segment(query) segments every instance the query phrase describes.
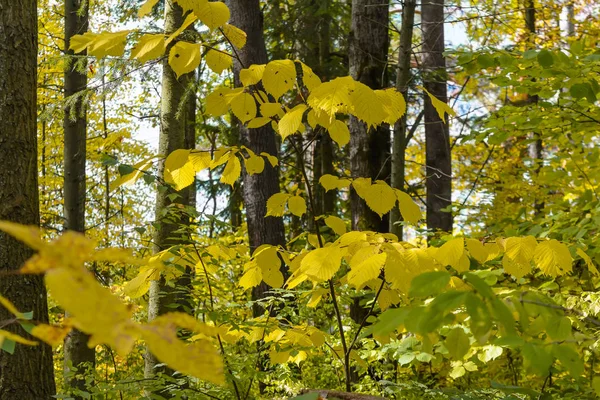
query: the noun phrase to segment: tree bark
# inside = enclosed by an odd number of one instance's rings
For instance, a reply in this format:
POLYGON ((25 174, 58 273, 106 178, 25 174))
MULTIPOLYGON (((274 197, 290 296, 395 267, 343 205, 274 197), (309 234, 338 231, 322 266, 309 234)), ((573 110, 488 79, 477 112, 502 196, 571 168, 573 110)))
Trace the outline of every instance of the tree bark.
MULTIPOLYGON (((89 5, 87 0, 65 0, 65 54, 67 58, 64 76, 64 95, 68 105, 64 111, 64 195, 65 229, 85 233, 86 181, 86 157, 87 119, 85 106, 80 92, 85 91, 87 84, 87 71, 85 67, 82 73, 73 51, 69 50, 71 38, 75 35, 87 33, 89 22, 89 5)), ((86 391, 86 379, 80 375, 88 367, 95 368, 95 348, 88 348, 88 335, 74 328, 64 340, 64 371, 66 384, 71 388, 86 391), (79 378, 75 373, 72 368, 79 372, 79 378)), ((86 52, 82 53, 85 61, 86 52)), ((75 398, 81 399, 80 395, 75 398)))
MULTIPOLYGON (((389 5, 387 1, 375 0, 352 0, 351 29, 349 41, 349 64, 350 74, 355 80, 359 81, 373 89, 379 89, 386 85, 384 79, 389 41, 388 27, 389 19, 389 5)), ((350 117, 349 129, 351 134, 350 145, 351 173, 354 178, 363 177, 388 181, 390 177, 390 165, 388 161, 390 150, 390 138, 388 126, 381 126, 368 132, 365 124, 354 117, 350 117)), ((381 218, 367 207, 365 202, 352 189, 350 197, 352 216, 352 229, 369 230, 387 232, 389 228, 389 215, 381 218)))
MULTIPOLYGON (((394 126, 392 146, 391 179, 391 186, 397 189, 404 191, 405 172, 405 154, 407 143, 406 133, 407 129, 408 101, 408 86, 411 79, 410 63, 412 51, 412 44, 415 12, 416 4, 416 0, 405 0, 402 12, 402 25, 400 35, 400 44, 398 58, 398 66, 396 80, 396 88, 403 96, 407 104, 407 109, 405 113, 394 126)), ((401 240, 403 236, 403 225, 396 223, 402 220, 399 209, 395 206, 390 213, 390 232, 394 233, 401 240)))
MULTIPOLYGON (((249 175, 243 169, 243 199, 245 205, 250 247, 252 251, 262 244, 285 245, 285 232, 282 218, 266 216, 266 202, 274 194, 279 192, 279 170, 266 161, 264 170, 261 174, 249 175)), ((260 7, 259 0, 230 0, 228 3, 231 13, 230 23, 246 32, 247 36, 247 44, 241 49, 236 49, 239 59, 234 60, 234 71, 235 85, 239 87, 241 83, 239 76, 241 69, 246 68, 253 64, 264 64, 268 62, 263 32, 263 17, 260 7)), ((279 153, 278 140, 270 125, 255 129, 249 129, 239 124, 241 143, 249 148, 257 154, 264 152, 277 157, 279 153)), ((252 290, 253 300, 264 298, 269 287, 263 282, 252 290)), ((254 309, 254 316, 262 315, 263 310, 255 304, 254 309)))
MULTIPOLYGON (((441 211, 451 205, 451 154, 448 123, 444 123, 438 115, 429 98, 425 96, 424 118, 425 122, 426 148, 426 217, 428 230, 452 232, 453 218, 451 212, 441 211)), ((444 43, 444 0, 424 0, 421 6, 422 18, 423 50, 423 73, 424 87, 434 96, 441 101, 447 103, 446 68, 445 58, 443 54, 445 48, 444 43)))
MULTIPOLYGON (((191 135, 188 126, 189 121, 187 115, 192 108, 186 103, 185 90, 190 78, 190 74, 182 76, 179 80, 165 58, 163 65, 161 96, 161 127, 159 137, 159 154, 167 155, 178 149, 189 148, 191 141, 191 135)), ((154 236, 154 252, 157 253, 172 246, 187 241, 177 238, 182 235, 174 232, 184 224, 189 224, 189 217, 182 212, 177 205, 190 205, 190 193, 194 190, 191 186, 176 192, 171 189, 157 191, 155 210, 155 219, 158 224, 154 236), (178 194, 174 199, 171 194, 178 194)), ((151 321, 160 315, 173 310, 168 306, 177 303, 183 307, 188 300, 187 289, 189 277, 186 273, 176 284, 176 288, 167 286, 164 278, 151 282, 149 291, 148 320, 151 321)), ((171 0, 166 0, 165 5, 165 33, 170 34, 180 27, 183 22, 183 10, 171 0)), ((149 378, 160 372, 167 374, 172 373, 170 369, 162 367, 157 368, 158 361, 151 352, 147 351, 145 355, 145 376, 149 378)), ((164 179, 164 159, 158 165, 158 177, 164 179)), ((167 53, 178 40, 174 40, 167 49, 167 53)), ((160 392, 163 397, 169 394, 160 392)))
MULTIPOLYGON (((30 225, 39 225, 36 119, 37 109, 37 4, 35 0, 0 0, 0 219, 30 225)), ((49 399, 55 394, 52 349, 43 343, 33 347, 16 344, 13 355, 0 349, 0 400, 31 399, 49 399)), ((0 231, 0 293, 12 301, 18 309, 24 312, 33 312, 33 320, 48 324, 48 313, 46 289, 41 275, 21 275, 13 273, 34 253, 27 246, 6 234, 0 231)), ((23 336, 29 337, 19 325, 13 323, 2 328, 23 336)), ((0 306, 0 321, 6 321, 14 317, 4 308, 0 306)))

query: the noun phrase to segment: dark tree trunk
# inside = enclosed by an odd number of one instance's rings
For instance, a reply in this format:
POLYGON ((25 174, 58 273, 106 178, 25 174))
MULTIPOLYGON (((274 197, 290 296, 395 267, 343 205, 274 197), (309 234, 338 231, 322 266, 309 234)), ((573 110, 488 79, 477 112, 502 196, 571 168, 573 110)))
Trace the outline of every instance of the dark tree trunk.
MULTIPOLYGON (((260 174, 250 175, 243 171, 243 199, 245 205, 250 247, 252 251, 262 244, 285 245, 285 232, 282 218, 272 217, 265 217, 267 200, 274 194, 279 192, 279 170, 266 161, 264 171, 260 174)), ((247 36, 247 42, 244 48, 236 50, 241 60, 234 60, 235 85, 240 86, 239 74, 242 68, 246 68, 253 64, 264 64, 268 62, 263 32, 263 18, 260 6, 259 0, 232 0, 228 2, 231 13, 230 23, 246 32, 247 36)), ((243 126, 239 127, 240 131, 241 143, 258 154, 264 152, 278 157, 279 149, 278 140, 269 124, 257 129, 249 129, 243 126)), ((252 290, 253 300, 264 298, 269 287, 263 282, 252 290)), ((262 314, 263 310, 255 305, 254 310, 255 315, 262 314)))
MULTIPOLYGON (((30 225, 39 225, 36 119, 37 109, 36 87, 37 83, 37 8, 35 0, 0 0, 0 219, 30 225)), ((34 347, 17 344, 13 355, 0 350, 0 400, 33 399, 50 399, 55 393, 52 353, 51 348, 43 343, 34 347)), ((42 276, 9 274, 18 269, 34 253, 27 246, 0 231, 0 294, 13 301, 18 309, 24 312, 33 312, 33 320, 48 323, 47 295, 42 276)), ((28 336, 19 325, 10 324, 2 328, 23 336, 28 336)), ((0 306, 0 321, 8 321, 13 316, 0 306)))
MULTIPOLYGON (((400 35, 400 45, 398 59, 398 66, 396 80, 396 88, 402 95, 408 104, 408 87, 411 78, 410 63, 412 52, 412 42, 414 27, 414 20, 416 4, 416 0, 405 0, 402 12, 402 25, 400 35)), ((391 179, 391 183, 392 187, 404 191, 405 171, 405 153, 407 145, 407 140, 406 136, 408 108, 405 113, 401 118, 394 126, 392 148, 391 179)), ((398 208, 394 207, 390 214, 390 231, 401 239, 403 235, 402 225, 395 223, 402 220, 400 213, 398 208)))
MULTIPOLYGON (((448 232, 452 231, 453 218, 451 212, 441 211, 451 205, 451 155, 449 135, 449 125, 440 119, 428 96, 425 96, 424 118, 425 122, 426 146, 426 205, 427 209, 426 216, 428 229, 435 231, 439 230, 448 232)), ((444 43, 444 0, 424 0, 421 6, 422 18, 423 50, 423 72, 424 88, 441 101, 447 103, 446 70, 445 58, 443 54, 445 48, 444 43)))
MULTIPOLYGON (((81 94, 87 87, 87 71, 84 65, 81 72, 80 57, 76 57, 69 48, 71 39, 74 35, 82 34, 88 31, 89 9, 88 0, 66 0, 64 9, 65 15, 65 52, 67 59, 64 75, 64 95, 68 105, 65 109, 64 122, 64 195, 65 229, 85 233, 86 181, 86 155, 87 121, 85 106, 81 94)), ((66 337, 64 343, 64 369, 66 384, 73 389, 86 391, 86 379, 80 375, 88 367, 94 368, 95 362, 95 348, 88 348, 88 342, 89 336, 74 328, 66 337), (74 368, 79 376, 73 374, 70 368, 74 368)), ((83 60, 87 54, 84 51, 83 60)))
MULTIPOLYGON (((386 85, 384 78, 387 59, 389 40, 388 28, 389 18, 389 5, 387 1, 375 0, 352 0, 351 29, 349 41, 349 62, 350 76, 373 89, 379 89, 386 85)), ((368 131, 366 125, 355 118, 351 117, 349 126, 351 135, 350 146, 351 174, 354 178, 363 177, 388 181, 390 177, 390 136, 388 127, 384 126, 368 131)), ((387 232, 389 228, 389 215, 381 218, 367 207, 365 202, 352 190, 350 195, 352 216, 352 229, 368 230, 387 232)))

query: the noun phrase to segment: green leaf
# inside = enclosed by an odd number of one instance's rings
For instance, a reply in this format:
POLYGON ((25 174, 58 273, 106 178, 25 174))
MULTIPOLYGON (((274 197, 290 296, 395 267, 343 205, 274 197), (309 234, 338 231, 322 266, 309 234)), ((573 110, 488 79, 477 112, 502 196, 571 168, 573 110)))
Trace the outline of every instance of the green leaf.
POLYGON ((451 357, 455 360, 462 360, 463 358, 468 352, 470 348, 470 342, 469 338, 466 334, 462 328, 457 327, 450 331, 446 338, 444 343, 449 352, 451 357))
POLYGON ((450 274, 446 271, 433 271, 431 272, 427 272, 417 276, 412 280, 409 295, 413 297, 426 297, 435 295, 441 292, 448 284, 451 278, 450 274))
POLYGON ((552 66, 554 62, 554 58, 553 57, 552 52, 549 51, 545 49, 543 49, 538 53, 537 58, 539 64, 544 68, 548 68, 552 66))

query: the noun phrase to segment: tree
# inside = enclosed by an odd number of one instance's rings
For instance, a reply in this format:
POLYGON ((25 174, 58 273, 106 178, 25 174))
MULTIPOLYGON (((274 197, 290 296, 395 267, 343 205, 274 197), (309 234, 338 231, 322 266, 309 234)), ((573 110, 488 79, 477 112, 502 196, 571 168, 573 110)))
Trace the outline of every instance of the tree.
MULTIPOLYGON (((440 117, 429 96, 425 96, 424 117, 426 141, 426 190, 427 228, 433 231, 439 230, 448 232, 452 231, 453 218, 447 207, 451 207, 452 190, 452 172, 449 127, 440 117)), ((445 49, 444 34, 444 0, 426 0, 421 5, 423 48, 423 80, 425 89, 443 103, 447 103, 446 70, 446 63, 443 53, 445 49)))
MULTIPOLYGON (((87 84, 87 60, 85 51, 82 57, 74 57, 74 52, 70 49, 71 39, 74 35, 82 35, 88 31, 89 15, 89 2, 85 0, 65 0, 64 8, 65 44, 65 53, 67 57, 64 79, 64 94, 66 102, 64 117, 64 191, 65 229, 85 233, 86 187, 87 107, 84 103, 83 95, 87 84)), ((81 375, 74 374, 70 369, 73 368, 80 373, 87 366, 93 369, 95 364, 95 347, 89 348, 88 343, 89 336, 74 328, 67 336, 64 343, 64 371, 68 385, 75 389, 86 390, 86 379, 81 375)))
MULTIPOLYGON (((389 16, 388 3, 377 0, 352 0, 351 28, 349 42, 349 65, 350 75, 356 80, 373 89, 380 89, 386 85, 385 74, 389 42, 388 27, 389 16)), ((375 180, 382 180, 389 181, 390 167, 388 157, 390 150, 390 140, 389 129, 384 126, 374 129, 368 129, 366 124, 351 115, 349 124, 350 132, 350 169, 353 177, 369 177, 375 180)), ((353 189, 350 196, 352 215, 352 228, 357 229, 384 232, 388 231, 389 227, 388 216, 381 218, 367 207, 353 189)))
MULTIPOLYGON (((243 175, 243 198, 245 207, 250 247, 252 251, 264 244, 279 245, 285 245, 285 237, 283 221, 280 217, 266 216, 267 210, 267 200, 274 194, 279 192, 279 170, 265 162, 265 169, 261 174, 249 175, 245 169, 243 175)), ((240 72, 243 68, 247 68, 254 64, 267 64, 267 55, 263 33, 263 18, 258 0, 230 0, 229 5, 231 12, 231 24, 246 32, 247 38, 246 45, 240 49, 236 49, 237 57, 234 61, 235 86, 241 86, 240 72)), ((266 153, 277 157, 279 153, 278 148, 278 142, 274 132, 269 125, 255 129, 250 129, 242 125, 240 127, 241 143, 249 148, 256 154, 266 153)), ((253 300, 263 299, 269 287, 263 282, 252 291, 253 300)), ((254 306, 255 316, 262 315, 263 311, 260 307, 254 306)))
MULTIPOLYGON (((0 219, 31 225, 39 225, 39 215, 37 173, 36 100, 37 70, 37 13, 36 0, 1 0, 0 6, 0 59, 0 219)), ((0 400, 25 399, 46 399, 55 395, 55 387, 51 347, 45 344, 34 347, 16 346, 12 355, 6 351, 12 348, 10 341, 4 340, 0 354, 0 400)), ((13 301, 20 310, 32 311, 34 321, 48 322, 48 310, 46 292, 42 275, 22 275, 14 272, 34 253, 26 245, 4 233, 0 233, 0 294, 13 301)), ((7 309, 0 307, 0 325, 8 324, 3 328, 22 335, 24 331, 7 309)))

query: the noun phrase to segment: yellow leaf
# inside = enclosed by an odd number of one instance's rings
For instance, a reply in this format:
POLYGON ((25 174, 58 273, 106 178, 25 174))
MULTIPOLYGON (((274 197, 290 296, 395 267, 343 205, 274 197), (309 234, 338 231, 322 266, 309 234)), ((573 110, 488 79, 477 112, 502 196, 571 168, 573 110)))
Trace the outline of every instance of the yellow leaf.
POLYGON ((302 77, 303 84, 307 88, 309 92, 313 90, 321 84, 320 78, 315 74, 311 68, 304 64, 305 63, 300 62, 303 76, 302 77))
POLYGON ((138 17, 141 18, 150 13, 155 5, 158 3, 158 0, 148 0, 139 8, 138 13, 138 17))
POLYGON ((270 118, 266 117, 257 117, 251 120, 250 120, 246 126, 251 129, 255 129, 264 126, 272 121, 270 118))
POLYGON ((342 219, 335 216, 329 216, 325 218, 325 224, 330 228, 338 235, 342 235, 346 233, 346 225, 345 223, 342 219))
POLYGON ((279 130, 279 134, 282 136, 282 140, 284 140, 289 136, 297 132, 300 127, 302 123, 302 119, 304 112, 306 109, 306 105, 300 104, 291 110, 280 119, 278 126, 279 130))
POLYGON ((358 195, 365 200, 367 206, 381 217, 388 212, 395 206, 397 199, 394 190, 384 182, 379 181, 374 184, 370 184, 370 179, 364 180, 358 178, 353 181, 353 186, 358 195))
POLYGON ((240 70, 240 79, 244 87, 257 84, 263 77, 266 65, 264 64, 256 65, 258 64, 253 64, 248 68, 240 70))
POLYGON ((210 69, 215 73, 220 74, 224 70, 229 68, 232 66, 233 60, 230 55, 220 51, 210 49, 205 56, 205 60, 210 69))
POLYGON ((170 50, 168 62, 178 78, 182 75, 194 71, 200 63, 200 45, 181 41, 175 44, 170 50))
POLYGON ((276 193, 269 198, 267 202, 267 211, 266 216, 271 216, 280 217, 284 215, 284 210, 288 200, 291 196, 287 193, 276 193))
POLYGON ((580 247, 576 251, 577 255, 578 255, 585 261, 588 268, 591 273, 595 275, 598 275, 599 273, 592 260, 590 256, 585 253, 580 247))
POLYGON ((197 17, 192 13, 189 13, 186 18, 182 24, 176 31, 171 34, 170 34, 165 43, 167 46, 181 34, 185 29, 196 21, 197 21, 197 17))
POLYGON ((125 285, 123 289, 124 294, 128 296, 133 299, 141 297, 147 293, 149 289, 151 279, 154 273, 155 273, 155 269, 146 267, 141 270, 139 274, 125 285))
POLYGON ((378 277, 386 261, 387 257, 387 253, 381 253, 373 255, 362 261, 357 265, 351 265, 351 270, 347 278, 348 283, 358 289, 362 288, 366 282, 367 282, 378 277))
POLYGON ((291 351, 278 351, 275 349, 271 349, 269 353, 269 361, 273 364, 283 364, 287 363, 287 362, 290 357, 290 355, 291 351))
POLYGON ((56 347, 63 344, 64 339, 71 329, 71 327, 63 327, 51 325, 43 324, 38 324, 31 330, 31 335, 43 341, 53 347, 56 347))
POLYGON ((263 280, 265 283, 271 287, 276 288, 280 288, 283 286, 284 280, 283 274, 278 270, 273 270, 272 269, 265 271, 263 270, 262 274, 263 280))
MULTIPOLYGON (((513 271, 517 272, 517 277, 521 277, 528 273, 531 270, 530 263, 534 255, 535 250, 537 246, 537 240, 532 236, 527 236, 525 237, 511 237, 505 240, 504 245, 505 249, 505 253, 503 261, 503 265, 509 267, 513 271)), ((507 273, 513 273, 509 271, 507 273)))
POLYGON ((14 305, 12 302, 11 302, 6 298, 0 295, 0 305, 6 309, 8 311, 14 316, 19 319, 23 319, 24 315, 20 312, 18 310, 14 305))
POLYGON ((108 56, 118 57, 123 55, 125 47, 127 35, 129 34, 129 31, 122 31, 118 32, 104 32, 96 36, 93 41, 91 41, 88 47, 88 54, 97 58, 102 58, 108 56))
POLYGON ((163 362, 173 369, 185 374, 221 385, 225 383, 223 363, 218 351, 208 340, 198 340, 190 344, 187 344, 178 339, 176 329, 171 326, 162 326, 153 324, 151 325, 145 325, 140 331, 151 353, 155 355, 159 361, 163 362))
POLYGON ((534 260, 538 267, 547 275, 554 276, 552 277, 560 276, 572 271, 572 257, 568 248, 566 245, 554 239, 540 242, 535 249, 534 260))
POLYGON ((260 155, 267 158, 272 167, 276 167, 278 165, 278 161, 277 157, 269 154, 265 152, 261 152, 261 154, 260 155))
POLYGON ((284 115, 281 104, 279 103, 263 103, 260 107, 261 113, 264 117, 268 117, 271 118, 275 116, 283 117, 284 115))
POLYGON ((0 346, 5 339, 12 340, 12 341, 26 345, 34 346, 38 345, 38 342, 32 341, 24 338, 20 336, 5 330, 0 329, 0 346))
POLYGON ((301 268, 308 277, 318 282, 326 281, 332 278, 339 269, 341 265, 342 256, 344 255, 344 250, 335 245, 329 245, 331 246, 316 249, 311 251, 302 259, 301 268))
POLYGON ((209 152, 203 151, 196 151, 192 150, 188 157, 188 161, 192 164, 194 169, 196 173, 201 171, 209 167, 211 162, 211 156, 209 152))
POLYGON ((235 154, 232 154, 229 159, 221 175, 220 182, 226 184, 233 186, 235 182, 239 177, 241 173, 241 164, 238 158, 235 154))
POLYGON ((400 92, 393 88, 382 90, 376 90, 375 92, 386 114, 386 118, 382 121, 388 124, 393 125, 405 114, 406 110, 406 104, 404 98, 400 92))
POLYGON ((350 140, 350 134, 349 130, 347 126, 344 122, 339 120, 335 120, 327 129, 332 140, 334 141, 341 147, 345 146, 350 140))
POLYGON ((351 107, 350 95, 349 91, 354 87, 355 81, 350 77, 342 77, 340 78, 336 78, 328 82, 323 83, 314 89, 309 96, 307 102, 311 108, 324 113, 333 118, 337 112, 346 113, 350 111, 351 107))
POLYGON ((330 190, 338 189, 342 189, 350 186, 351 180, 343 178, 339 178, 329 174, 323 174, 319 180, 319 183, 325 188, 326 192, 330 190))
POLYGON ((196 172, 192 163, 188 162, 188 160, 191 150, 187 149, 179 149, 174 151, 166 158, 164 168, 165 168, 164 175, 165 182, 174 185, 175 190, 179 191, 188 186, 194 182, 196 172))
POLYGON ((261 270, 258 266, 254 266, 254 267, 247 270, 240 279, 239 284, 244 290, 248 290, 248 289, 259 285, 262 280, 262 274, 261 270))
POLYGON ((90 32, 85 32, 84 34, 76 35, 72 36, 70 40, 70 45, 69 49, 74 51, 74 53, 79 53, 85 50, 98 36, 98 34, 90 32))
POLYGON ((262 79, 265 90, 276 99, 278 99, 286 92, 292 89, 294 86, 296 78, 296 71, 294 62, 291 60, 275 60, 270 62, 266 65, 262 79))
POLYGON ((312 291, 311 297, 307 303, 307 307, 311 308, 315 308, 329 291, 326 289, 322 288, 318 288, 312 291))
POLYGON ((349 98, 352 108, 352 114, 356 116, 359 120, 365 122, 368 128, 381 124, 386 119, 387 115, 383 108, 375 91, 366 85, 360 82, 355 82, 354 86, 350 92, 349 98))
POLYGON ((232 111, 237 118, 243 123, 247 122, 256 117, 257 113, 257 106, 254 97, 249 93, 243 92, 236 96, 231 100, 231 107, 232 111))
POLYGON ((522 264, 515 261, 506 255, 502 260, 503 269, 505 273, 509 274, 519 279, 531 272, 531 264, 529 263, 522 264))
POLYGON ((299 217, 306 213, 307 208, 306 203, 303 197, 299 196, 293 196, 289 198, 288 203, 288 207, 290 212, 295 215, 299 217))
POLYGON ((398 205, 403 219, 408 222, 416 225, 422 218, 422 213, 420 208, 412 199, 409 195, 401 190, 395 189, 396 196, 398 201, 398 205))
POLYGON ((251 175, 264 172, 263 171, 265 166, 264 158, 260 157, 253 154, 248 157, 249 158, 244 158, 245 168, 246 166, 246 171, 251 175))
POLYGON ((222 2, 214 1, 216 2, 210 2, 207 0, 199 0, 193 4, 193 9, 194 13, 211 31, 222 26, 230 19, 230 9, 222 2))
POLYGON ((242 30, 230 24, 226 24, 222 26, 223 33, 230 42, 234 46, 239 49, 243 48, 245 46, 247 39, 246 33, 242 30))
POLYGON ((17 223, 6 221, 0 221, 0 230, 12 236, 25 244, 29 247, 35 250, 40 250, 47 245, 45 243, 41 238, 41 231, 38 227, 34 226, 17 224, 17 223))
POLYGON ((463 251, 463 253, 461 257, 456 265, 453 265, 453 267, 457 272, 462 273, 468 271, 470 268, 470 260, 466 253, 466 252, 463 251))
POLYGON ((149 170, 153 165, 154 158, 155 160, 159 156, 154 156, 143 160, 137 163, 133 166, 134 171, 128 174, 119 177, 115 181, 111 182, 110 189, 112 191, 121 186, 130 186, 132 185, 143 176, 145 172, 149 170))
POLYGON ((324 112, 318 112, 313 109, 308 112, 307 121, 314 130, 319 125, 327 129, 328 129, 332 122, 329 115, 324 112))
POLYGON ((158 34, 146 34, 141 37, 136 45, 131 52, 131 58, 136 58, 141 63, 145 63, 150 60, 155 59, 163 55, 166 49, 166 43, 165 45, 164 35, 158 34))
POLYGON ((445 266, 448 265, 452 266, 454 269, 459 270, 460 266, 459 264, 464 254, 464 238, 461 237, 450 240, 443 244, 435 253, 434 258, 441 264, 445 266))
POLYGON ((456 116, 455 111, 446 103, 441 101, 434 96, 423 87, 421 85, 416 87, 423 90, 427 94, 430 99, 433 106, 436 110, 440 118, 444 122, 446 122, 445 113, 448 113, 449 115, 456 116))
POLYGON ((230 104, 233 98, 242 93, 242 88, 234 89, 223 87, 219 87, 210 93, 206 98, 206 114, 213 116, 220 116, 226 114, 229 109, 230 104))

